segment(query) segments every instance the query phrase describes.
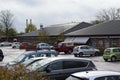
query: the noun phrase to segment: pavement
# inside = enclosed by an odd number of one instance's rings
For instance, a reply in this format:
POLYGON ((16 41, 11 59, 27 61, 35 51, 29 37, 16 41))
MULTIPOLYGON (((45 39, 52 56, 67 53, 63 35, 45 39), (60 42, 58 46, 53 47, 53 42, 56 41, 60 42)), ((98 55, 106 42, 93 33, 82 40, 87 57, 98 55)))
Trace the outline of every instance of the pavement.
MULTIPOLYGON (((98 70, 104 70, 115 71, 120 72, 120 67, 119 69, 120 65, 120 61, 114 62, 105 62, 102 57, 103 56, 95 56, 93 57, 87 56, 81 58, 88 58, 92 60, 96 66, 98 70)), ((4 58, 2 62, 0 62, 1 63, 5 63, 9 62, 13 60, 26 51, 23 49, 12 49, 12 47, 0 47, 0 49, 2 49, 4 56, 4 58)), ((67 55, 63 53, 59 53, 61 54, 57 57, 62 57, 62 56, 66 57, 64 56, 69 57, 73 57, 75 56, 71 54, 67 54, 67 55)))
POLYGON ((4 56, 4 58, 2 62, 6 62, 5 63, 13 60, 18 56, 26 51, 23 49, 12 49, 12 47, 0 47, 0 49, 2 49, 4 56))

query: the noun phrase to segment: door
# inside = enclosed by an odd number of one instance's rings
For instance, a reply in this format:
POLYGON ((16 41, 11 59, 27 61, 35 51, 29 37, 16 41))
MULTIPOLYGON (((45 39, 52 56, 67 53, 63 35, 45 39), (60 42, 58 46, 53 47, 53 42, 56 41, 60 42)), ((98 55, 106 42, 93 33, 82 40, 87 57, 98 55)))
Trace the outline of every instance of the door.
POLYGON ((83 52, 83 54, 88 55, 89 53, 89 48, 86 46, 82 46, 81 48, 81 52, 83 52))
POLYGON ((46 70, 47 70, 50 70, 48 72, 46 71, 46 72, 45 76, 49 78, 55 80, 53 79, 58 80, 62 80, 63 75, 64 77, 63 71, 64 73, 63 69, 63 65, 62 67, 63 63, 62 61, 56 61, 52 63, 47 66, 46 70))
POLYGON ((120 59, 120 49, 118 48, 114 49, 113 50, 113 55, 114 55, 118 58, 116 59, 120 59))
POLYGON ((73 73, 78 72, 90 70, 88 67, 87 69, 88 63, 89 62, 85 62, 81 60, 65 60, 67 61, 63 61, 63 73, 64 75, 62 80, 63 80, 69 76, 73 73))

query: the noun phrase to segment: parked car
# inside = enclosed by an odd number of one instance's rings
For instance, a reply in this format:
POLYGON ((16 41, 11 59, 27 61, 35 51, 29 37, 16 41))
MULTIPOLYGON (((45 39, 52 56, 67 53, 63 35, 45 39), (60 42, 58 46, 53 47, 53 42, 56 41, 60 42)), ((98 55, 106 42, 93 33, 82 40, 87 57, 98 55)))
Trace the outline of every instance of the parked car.
POLYGON ((120 73, 119 72, 107 71, 85 71, 83 72, 79 72, 71 74, 71 76, 70 76, 66 79, 64 80, 120 80, 120 73))
POLYGON ((25 49, 30 46, 32 46, 32 43, 28 42, 21 42, 19 48, 21 49, 25 49))
POLYGON ((1 41, 0 46, 11 46, 13 44, 11 42, 5 41, 3 42, 2 43, 1 41))
POLYGON ((120 47, 111 47, 113 48, 108 48, 104 50, 103 59, 106 61, 111 60, 109 61, 113 61, 120 60, 120 47))
POLYGON ((37 61, 43 60, 44 59, 48 57, 36 57, 34 58, 30 58, 30 59, 23 62, 22 64, 26 67, 37 61))
POLYGON ((12 66, 13 66, 18 63, 22 63, 27 60, 31 58, 40 57, 54 57, 58 56, 58 52, 54 50, 38 50, 36 51, 27 51, 19 56, 14 60, 8 63, 7 65, 12 66))
POLYGON ((84 55, 88 55, 92 56, 95 55, 95 56, 99 55, 100 51, 100 50, 87 45, 79 45, 81 46, 77 46, 73 48, 73 53, 75 57, 79 56, 79 57, 84 55))
POLYGON ((31 71, 38 71, 42 73, 44 77, 45 76, 47 78, 49 78, 53 80, 65 80, 69 75, 70 77, 70 74, 81 71, 97 70, 96 67, 93 62, 89 59, 82 58, 78 58, 72 57, 73 58, 67 57, 51 57, 53 58, 48 58, 38 61, 35 62, 27 67, 27 69, 29 69, 31 71))
POLYGON ((20 46, 20 42, 13 42, 12 44, 12 48, 19 48, 20 46))
POLYGON ((71 54, 75 45, 73 44, 75 43, 67 42, 60 42, 60 44, 59 42, 57 46, 56 44, 53 48, 55 50, 59 52, 64 52, 66 54, 71 54))
POLYGON ((36 50, 48 49, 52 49, 53 46, 48 45, 50 44, 44 43, 38 43, 36 47, 38 49, 36 50))

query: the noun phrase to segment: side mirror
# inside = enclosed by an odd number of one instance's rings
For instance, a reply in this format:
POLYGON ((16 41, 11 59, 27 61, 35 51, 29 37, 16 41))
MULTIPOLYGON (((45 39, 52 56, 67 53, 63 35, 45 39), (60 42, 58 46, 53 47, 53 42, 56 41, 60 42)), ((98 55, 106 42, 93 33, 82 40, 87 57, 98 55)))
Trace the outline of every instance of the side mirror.
POLYGON ((48 73, 51 72, 51 68, 49 68, 47 67, 45 71, 48 73))

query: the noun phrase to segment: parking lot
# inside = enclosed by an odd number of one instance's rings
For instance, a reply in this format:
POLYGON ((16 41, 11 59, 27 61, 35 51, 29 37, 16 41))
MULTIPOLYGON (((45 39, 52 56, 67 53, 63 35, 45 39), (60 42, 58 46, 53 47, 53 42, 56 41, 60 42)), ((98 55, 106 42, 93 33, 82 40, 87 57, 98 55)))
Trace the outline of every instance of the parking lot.
MULTIPOLYGON (((92 60, 95 64, 96 65, 98 70, 105 70, 116 71, 120 72, 120 67, 119 69, 120 65, 120 61, 114 62, 105 62, 102 57, 102 56, 91 57, 87 56, 88 57, 82 57, 84 58, 88 58, 92 60)), ((1 48, 3 52, 5 57, 4 56, 4 60, 0 63, 12 61, 13 60, 18 56, 24 52, 26 51, 23 49, 13 49, 10 47, 0 47, 0 50, 1 48)), ((61 54, 57 57, 67 56, 65 57, 75 57, 71 54, 67 54, 67 55, 63 53, 59 53, 61 54)))

